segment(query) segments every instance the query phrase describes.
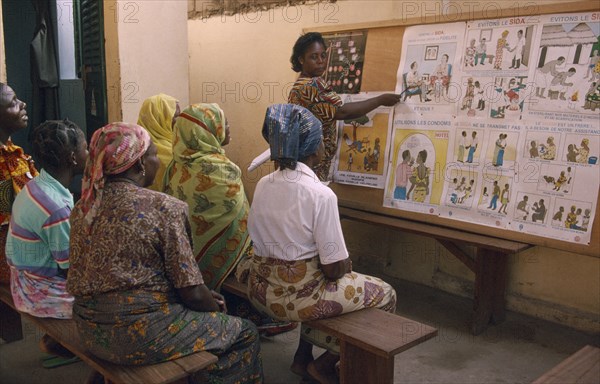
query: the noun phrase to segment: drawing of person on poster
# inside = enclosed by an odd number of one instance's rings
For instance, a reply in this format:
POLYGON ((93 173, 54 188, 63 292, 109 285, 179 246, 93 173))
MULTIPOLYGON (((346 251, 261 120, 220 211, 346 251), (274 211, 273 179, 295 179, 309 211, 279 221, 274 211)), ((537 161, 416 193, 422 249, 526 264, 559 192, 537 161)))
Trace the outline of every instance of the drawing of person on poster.
POLYGON ((494 89, 495 94, 491 106, 490 117, 498 119, 510 118, 515 119, 520 119, 522 114, 524 102, 524 98, 522 95, 525 93, 527 77, 523 76, 514 76, 516 77, 504 78, 496 78, 494 89))
POLYGON ((532 91, 530 107, 532 111, 584 113, 590 115, 599 115, 598 106, 594 101, 594 96, 598 82, 598 76, 595 71, 599 59, 600 45, 600 24, 596 22, 587 22, 586 15, 572 15, 569 20, 580 18, 581 22, 553 23, 546 22, 561 18, 546 18, 543 22, 539 44, 539 53, 534 74, 535 92, 532 91))
POLYGON ((433 206, 439 206, 441 201, 444 187, 444 180, 438 177, 432 177, 442 170, 434 168, 446 165, 449 132, 445 130, 407 129, 402 121, 394 121, 394 135, 391 152, 393 153, 389 167, 384 198, 384 206, 420 212, 435 213, 433 206))

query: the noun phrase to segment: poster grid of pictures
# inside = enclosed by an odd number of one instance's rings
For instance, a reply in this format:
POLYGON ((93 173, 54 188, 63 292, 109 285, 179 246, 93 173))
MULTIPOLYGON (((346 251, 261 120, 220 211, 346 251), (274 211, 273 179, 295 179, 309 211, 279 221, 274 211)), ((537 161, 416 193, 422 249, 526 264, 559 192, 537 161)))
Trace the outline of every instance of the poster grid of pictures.
POLYGON ((403 94, 402 101, 388 116, 389 126, 387 139, 382 136, 385 117, 378 119, 377 137, 380 143, 385 141, 384 168, 378 162, 378 182, 366 182, 364 178, 348 176, 353 172, 367 173, 368 161, 354 153, 349 161, 350 145, 369 145, 374 134, 372 119, 341 124, 338 160, 335 177, 336 182, 384 188, 384 207, 429 214, 581 244, 590 243, 600 183, 600 13, 588 12, 462 22, 405 28, 395 91, 403 94))

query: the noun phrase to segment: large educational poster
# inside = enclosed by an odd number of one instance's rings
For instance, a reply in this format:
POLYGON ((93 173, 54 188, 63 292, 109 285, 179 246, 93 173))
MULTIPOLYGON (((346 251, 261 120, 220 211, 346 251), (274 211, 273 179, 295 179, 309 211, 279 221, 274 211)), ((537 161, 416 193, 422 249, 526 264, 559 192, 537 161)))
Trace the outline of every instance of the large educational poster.
MULTIPOLYGON (((388 158, 393 116, 393 107, 379 107, 361 118, 338 122, 338 128, 339 136, 337 156, 334 165, 334 182, 357 185, 384 189, 388 158)), ((345 95, 345 102, 354 102, 368 99, 377 96, 372 93, 363 93, 356 95, 345 95)))
POLYGON ((328 61, 324 77, 327 83, 332 87, 335 92, 343 94, 356 94, 360 92, 362 77, 364 58, 366 48, 367 36, 367 30, 363 31, 352 31, 344 33, 324 34, 323 37, 327 46, 328 61))
POLYGON ((450 139, 451 121, 447 119, 426 119, 416 120, 405 115, 396 114, 394 119, 393 136, 384 195, 384 206, 399 209, 432 214, 437 214, 442 197, 444 167, 448 160, 448 150, 450 139))
POLYGON ((403 93, 403 102, 397 109, 397 113, 442 114, 455 114, 455 103, 461 92, 455 85, 459 72, 465 29, 466 23, 452 23, 448 24, 425 25, 409 27, 405 29, 402 47, 401 59, 397 75, 396 93, 403 93))
POLYGON ((464 221, 582 244, 589 244, 600 186, 600 13, 590 13, 521 17, 472 21, 467 24, 461 23, 407 28, 403 42, 402 58, 398 69, 396 90, 404 92, 403 104, 397 107, 394 119, 393 136, 383 205, 392 208, 434 214, 451 219, 464 221), (441 50, 451 57, 449 87, 443 87, 438 101, 431 78, 434 71, 427 63, 441 50))

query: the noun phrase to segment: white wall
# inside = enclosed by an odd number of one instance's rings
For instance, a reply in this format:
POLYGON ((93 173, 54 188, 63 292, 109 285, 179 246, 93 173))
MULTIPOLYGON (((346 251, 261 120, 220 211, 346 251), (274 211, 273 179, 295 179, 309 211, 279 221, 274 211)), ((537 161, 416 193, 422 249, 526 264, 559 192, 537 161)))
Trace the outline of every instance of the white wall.
POLYGON ((160 93, 166 93, 178 99, 182 105, 188 105, 189 98, 187 12, 188 4, 187 0, 135 1, 120 0, 115 2, 105 1, 105 28, 110 35, 111 23, 115 24, 118 37, 118 47, 112 46, 118 53, 118 58, 109 57, 110 46, 107 50, 107 66, 111 65, 113 68, 107 68, 107 86, 109 90, 109 98, 118 98, 117 104, 109 100, 109 115, 114 119, 119 117, 119 107, 121 111, 120 119, 129 122, 136 122, 141 104, 145 98, 160 93), (113 66, 117 66, 121 69, 115 74, 113 66))

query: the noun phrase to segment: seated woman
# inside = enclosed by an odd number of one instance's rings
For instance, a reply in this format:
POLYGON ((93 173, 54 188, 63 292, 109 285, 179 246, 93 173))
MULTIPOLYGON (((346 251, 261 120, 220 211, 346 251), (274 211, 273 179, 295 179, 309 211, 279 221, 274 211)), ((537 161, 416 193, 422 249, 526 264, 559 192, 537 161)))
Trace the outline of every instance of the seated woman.
POLYGON ((219 356, 219 361, 208 368, 208 382, 231 383, 262 383, 262 365, 257 331, 249 321, 225 315, 226 307, 221 295, 207 288, 192 254, 186 204, 168 195, 145 189, 153 182, 158 166, 157 150, 146 130, 134 124, 113 123, 96 131, 91 139, 89 156, 82 184, 82 198, 75 206, 71 218, 71 266, 66 287, 75 298, 73 313, 81 338, 89 352, 103 359, 120 364, 151 364, 176 358, 205 350, 219 356))
POLYGON ((180 112, 179 102, 173 97, 161 93, 148 98, 143 103, 140 109, 138 120, 138 124, 147 130, 157 148, 158 158, 160 163, 154 183, 148 188, 159 192, 163 191, 163 179, 165 170, 173 158, 172 150, 173 134, 173 128, 176 118, 180 112))
POLYGON ((5 248, 12 205, 15 195, 19 193, 25 184, 38 174, 31 156, 25 154, 22 148, 16 145, 11 141, 11 137, 14 133, 27 128, 28 117, 25 102, 21 101, 11 87, 4 83, 0 83, 0 284, 10 284, 10 270, 7 264, 5 254, 5 248))
MULTIPOLYGON (((230 129, 223 111, 217 104, 195 104, 186 108, 177 118, 174 131, 173 161, 167 168, 164 191, 186 202, 189 206, 193 241, 193 251, 204 280, 205 285, 210 289, 219 290, 223 282, 236 267, 244 254, 252 252, 247 226, 249 207, 241 177, 242 173, 238 166, 227 158, 224 148, 231 140, 230 129)), ((235 306, 234 313, 249 318, 259 326, 259 331, 272 335, 294 329, 297 324, 288 322, 275 323, 254 311, 247 301, 230 295, 227 300, 235 306)))
POLYGON ((229 143, 231 137, 228 123, 222 110, 217 104, 194 104, 184 109, 176 120, 174 131, 173 160, 167 168, 164 191, 187 203, 189 207, 193 242, 193 253, 203 276, 204 284, 210 289, 218 290, 227 276, 232 272, 250 245, 250 239, 246 227, 249 206, 241 178, 241 172, 238 166, 228 159, 223 148, 229 143))
MULTIPOLYGON (((261 179, 257 185, 248 223, 250 235, 255 245, 255 255, 244 264, 248 272, 249 297, 256 307, 275 318, 301 322, 335 316, 369 307, 377 307, 390 312, 395 311, 396 293, 390 285, 377 278, 353 272, 341 229, 336 196, 330 189, 321 183, 312 168, 320 162, 324 149, 321 124, 307 109, 296 105, 286 104, 268 107, 262 134, 270 144, 271 157, 280 168, 261 179)), ((304 330, 291 368, 294 373, 310 376, 321 383, 336 383, 335 365, 339 358, 339 346, 334 339, 313 330, 308 332, 304 330), (313 361, 312 344, 325 347, 328 351, 313 361)))
MULTIPOLYGON (((14 201, 6 247, 7 260, 11 269, 11 293, 17 309, 37 317, 47 317, 63 319, 71 319, 73 298, 66 290, 66 279, 69 266, 69 236, 70 232, 69 215, 74 204, 73 197, 68 188, 74 176, 82 174, 87 156, 87 145, 84 132, 71 121, 46 121, 33 131, 33 154, 42 168, 40 174, 24 186, 14 201)), ((42 350, 54 355, 71 358, 74 356, 46 334, 39 343, 42 350)), ((58 364, 60 359, 48 359, 43 366, 58 364)))

